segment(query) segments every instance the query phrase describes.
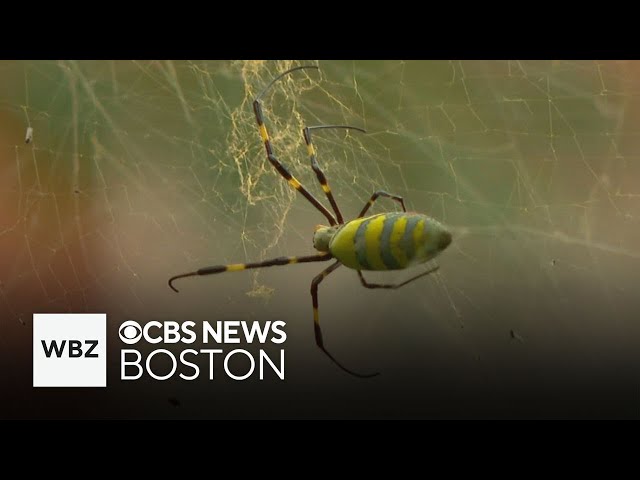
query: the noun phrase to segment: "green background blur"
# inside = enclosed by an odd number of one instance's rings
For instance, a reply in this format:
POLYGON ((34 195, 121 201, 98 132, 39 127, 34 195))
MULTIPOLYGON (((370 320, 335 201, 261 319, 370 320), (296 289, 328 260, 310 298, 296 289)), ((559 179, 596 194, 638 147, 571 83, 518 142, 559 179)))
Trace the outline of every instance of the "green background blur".
MULTIPOLYGON (((49 62, 0 62, 0 358, 2 417, 92 416, 245 418, 586 417, 640 417, 639 311, 640 179, 640 62, 555 61, 308 61, 299 62, 71 61, 49 62), (322 195, 306 158, 301 132, 304 125, 344 123, 367 128, 367 136, 327 130, 315 137, 319 158, 346 218, 354 217, 374 190, 381 188, 404 197, 409 209, 429 214, 451 227, 455 241, 438 260, 440 272, 397 291, 363 290, 354 272, 341 267, 320 286, 320 316, 326 344, 349 368, 383 373, 373 381, 350 378, 333 366, 314 345, 309 283, 325 265, 313 264, 184 280, 177 295, 166 286, 168 277, 204 266, 312 253, 312 231, 324 218, 278 177, 265 160, 250 101, 277 73, 300 64, 318 65, 322 71, 297 72, 276 85, 263 100, 276 154, 312 192, 322 195), (125 320, 283 320, 287 323, 286 380, 119 382, 118 325, 125 320), (34 312, 107 312, 109 320, 109 387, 104 390, 31 389, 31 317, 34 312), (33 142, 25 144, 27 127, 33 127, 33 142), (166 399, 180 398, 178 409, 166 399)), ((369 274, 372 280, 399 281, 407 273, 369 274)), ((397 209, 395 203, 380 199, 374 211, 397 209)))

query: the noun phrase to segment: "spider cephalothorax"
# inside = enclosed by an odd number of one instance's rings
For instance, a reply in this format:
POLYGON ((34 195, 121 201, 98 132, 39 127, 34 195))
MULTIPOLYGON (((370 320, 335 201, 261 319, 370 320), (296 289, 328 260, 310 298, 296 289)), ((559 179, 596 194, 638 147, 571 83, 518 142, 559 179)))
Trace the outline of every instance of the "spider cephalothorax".
POLYGON ((330 227, 322 225, 318 225, 315 230, 313 238, 313 247, 320 252, 329 252, 329 245, 331 240, 335 234, 339 227, 337 226, 332 226, 330 227))

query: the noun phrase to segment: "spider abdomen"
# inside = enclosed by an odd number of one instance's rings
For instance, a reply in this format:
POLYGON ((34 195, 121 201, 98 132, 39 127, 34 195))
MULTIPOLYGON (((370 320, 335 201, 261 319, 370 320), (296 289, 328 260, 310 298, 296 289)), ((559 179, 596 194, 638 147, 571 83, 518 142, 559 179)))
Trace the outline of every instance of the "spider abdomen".
POLYGON ((432 218, 425 215, 414 213, 395 212, 370 216, 349 221, 340 227, 333 236, 329 244, 330 253, 344 265, 355 270, 400 270, 428 261, 444 250, 451 243, 451 235, 444 226, 432 218))

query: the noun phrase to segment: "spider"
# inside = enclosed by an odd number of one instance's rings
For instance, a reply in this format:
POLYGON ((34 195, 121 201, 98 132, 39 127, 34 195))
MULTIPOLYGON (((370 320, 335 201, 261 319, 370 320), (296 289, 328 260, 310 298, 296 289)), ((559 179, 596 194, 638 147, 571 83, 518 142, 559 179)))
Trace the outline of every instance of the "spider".
POLYGON ((317 225, 313 237, 313 246, 319 252, 314 255, 277 258, 259 262, 211 266, 172 277, 167 283, 173 290, 179 292, 172 284, 176 279, 266 267, 336 260, 312 280, 311 287, 315 338, 317 346, 340 368, 351 375, 364 378, 375 376, 379 373, 365 374, 357 373, 347 368, 335 359, 324 346, 318 311, 318 285, 341 265, 356 270, 362 286, 372 289, 396 289, 440 269, 437 265, 399 284, 377 284, 367 282, 362 273, 367 270, 380 271, 404 269, 430 261, 448 247, 452 240, 451 233, 439 222, 428 216, 407 211, 402 197, 379 190, 372 195, 356 219, 345 222, 324 174, 318 163, 311 135, 313 130, 332 128, 350 129, 366 133, 362 128, 345 125, 322 125, 303 128, 303 134, 312 168, 335 214, 331 212, 295 178, 274 154, 263 112, 261 100, 270 87, 285 76, 302 69, 318 69, 318 66, 300 66, 290 69, 275 77, 254 100, 253 107, 260 134, 269 161, 281 176, 316 208, 329 221, 329 226, 317 225), (403 212, 385 213, 364 217, 369 209, 380 196, 399 202, 403 212))

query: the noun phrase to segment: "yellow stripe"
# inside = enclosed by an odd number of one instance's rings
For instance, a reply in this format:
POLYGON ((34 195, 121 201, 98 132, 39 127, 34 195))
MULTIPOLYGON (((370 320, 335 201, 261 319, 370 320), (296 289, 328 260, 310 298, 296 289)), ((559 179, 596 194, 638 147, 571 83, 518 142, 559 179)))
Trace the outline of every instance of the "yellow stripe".
POLYGON ((361 218, 349 222, 335 234, 330 243, 330 250, 333 255, 349 268, 358 269, 360 267, 358 262, 354 246, 355 235, 361 223, 368 218, 361 218))
POLYGON ((387 270, 387 267, 383 261, 380 252, 380 240, 386 215, 380 215, 380 216, 373 218, 366 227, 365 235, 366 253, 367 262, 372 269, 379 270, 387 270))
POLYGON ((263 141, 264 142, 268 141, 269 137, 265 124, 263 124, 259 126, 260 135, 263 141))
POLYGON ((413 232, 413 239, 416 253, 421 246, 426 238, 426 232, 424 232, 424 226, 425 222, 422 218, 417 224, 413 232))
POLYGON ((227 272, 240 271, 245 269, 246 268, 245 264, 229 264, 231 265, 227 265, 226 270, 227 272))
POLYGON ((288 263, 290 264, 294 264, 298 262, 298 258, 297 257, 294 257, 290 258, 288 263))
POLYGON ((330 193, 331 190, 330 189, 328 185, 326 184, 321 186, 323 187, 322 188, 325 193, 330 193))
POLYGON ((302 186, 301 185, 293 176, 292 178, 288 180, 288 183, 296 189, 298 189, 302 186))
POLYGON ((308 155, 310 156, 314 156, 316 154, 315 149, 313 145, 314 144, 308 144, 307 147, 308 151, 308 155))
POLYGON ((314 321, 316 325, 320 322, 319 321, 318 309, 314 307, 313 310, 314 321))
POLYGON ((403 216, 398 218, 393 227, 391 235, 390 242, 391 253, 401 267, 405 268, 408 264, 408 260, 404 251, 400 247, 400 242, 405 231, 407 223, 407 216, 403 216))

